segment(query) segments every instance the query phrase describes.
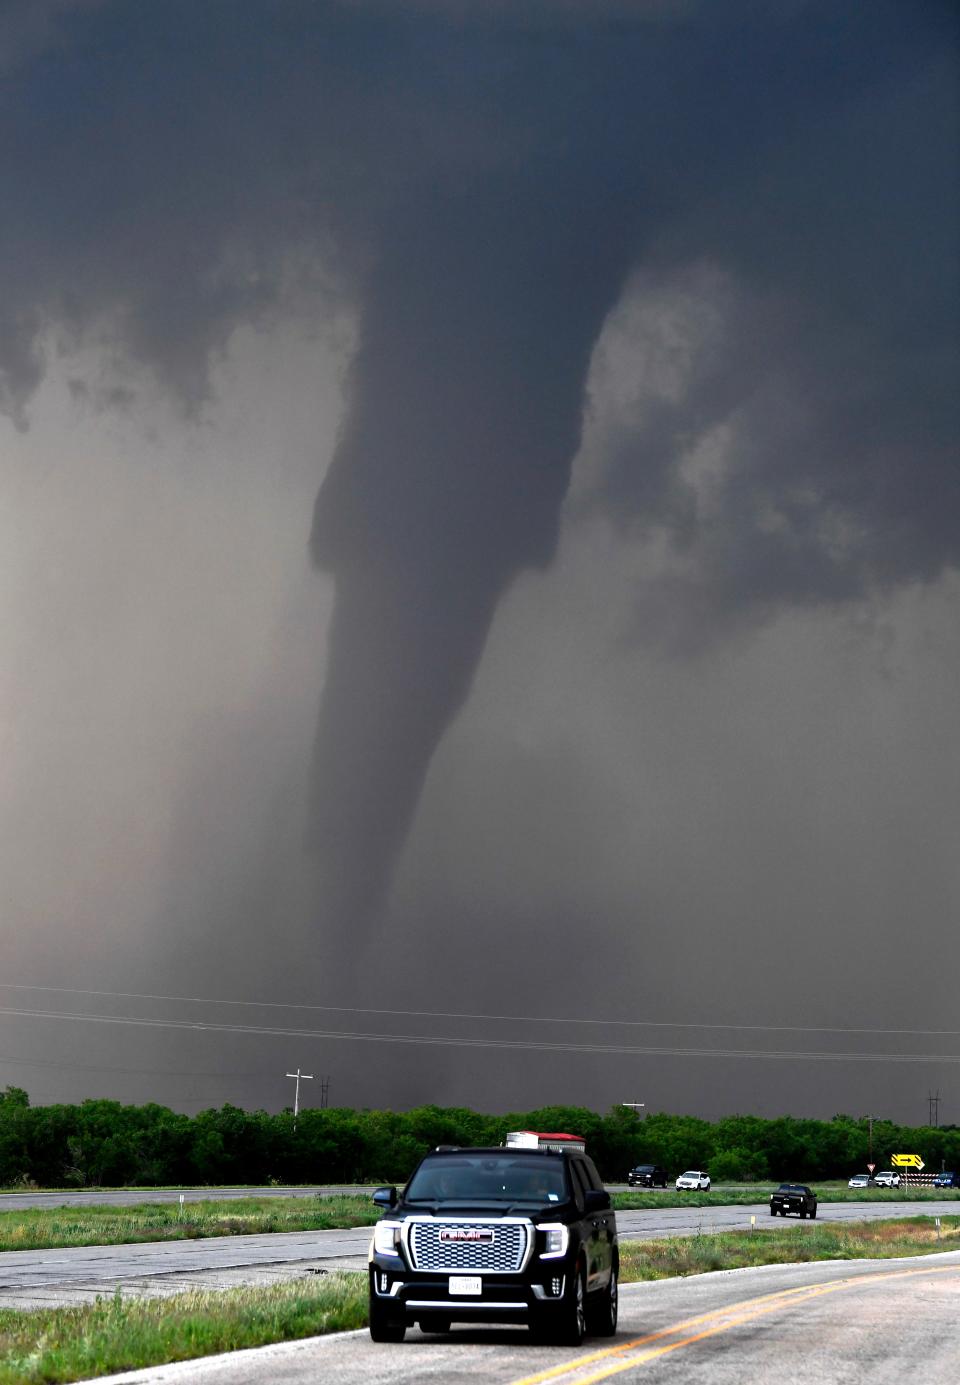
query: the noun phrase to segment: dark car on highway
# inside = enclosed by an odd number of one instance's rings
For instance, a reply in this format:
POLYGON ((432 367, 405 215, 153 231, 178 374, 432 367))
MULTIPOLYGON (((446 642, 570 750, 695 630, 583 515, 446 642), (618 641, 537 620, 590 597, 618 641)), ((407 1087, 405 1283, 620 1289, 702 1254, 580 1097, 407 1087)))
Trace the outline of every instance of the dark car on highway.
POLYGON ((793 1183, 783 1183, 770 1196, 770 1216, 796 1214, 803 1218, 817 1218, 817 1194, 805 1185, 793 1183))
POLYGON ((939 1188, 960 1188, 960 1173, 952 1171, 945 1171, 936 1175, 933 1180, 933 1186, 939 1188))
POLYGON ((641 1164, 631 1169, 627 1176, 627 1182, 629 1187, 666 1187, 668 1175, 665 1169, 654 1164, 641 1164))
POLYGON ((375 1341, 400 1342, 413 1321, 425 1332, 446 1332, 453 1321, 476 1323, 524 1323, 542 1339, 578 1346, 586 1332, 608 1337, 616 1332, 619 1264, 616 1222, 610 1199, 589 1156, 574 1150, 440 1147, 425 1156, 400 1194, 394 1187, 379 1188, 372 1197, 384 1214, 374 1229, 369 1265, 369 1330, 375 1341))

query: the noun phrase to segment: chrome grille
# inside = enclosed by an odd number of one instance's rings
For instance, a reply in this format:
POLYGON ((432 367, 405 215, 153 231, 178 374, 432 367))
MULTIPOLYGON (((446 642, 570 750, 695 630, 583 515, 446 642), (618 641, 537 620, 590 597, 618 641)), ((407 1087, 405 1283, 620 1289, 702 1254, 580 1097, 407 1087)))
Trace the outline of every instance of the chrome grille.
POLYGON ((432 1220, 412 1223, 410 1230, 410 1250, 413 1267, 418 1270, 449 1272, 517 1272, 523 1264, 528 1244, 527 1224, 523 1222, 450 1222, 432 1220), (440 1230, 493 1233, 493 1242, 440 1240, 440 1230))

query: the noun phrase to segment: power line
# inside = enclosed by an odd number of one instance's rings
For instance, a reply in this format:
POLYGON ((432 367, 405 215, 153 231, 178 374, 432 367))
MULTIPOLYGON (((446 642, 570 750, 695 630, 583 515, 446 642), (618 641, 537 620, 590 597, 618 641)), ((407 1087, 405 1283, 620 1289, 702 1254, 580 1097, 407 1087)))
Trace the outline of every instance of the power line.
POLYGON ((20 1017, 194 1031, 398 1044, 612 1055, 749 1058, 760 1059, 796 1059, 810 1061, 910 1063, 960 1063, 960 1054, 920 1054, 741 1049, 585 1044, 447 1036, 405 1035, 348 1031, 312 1030, 218 1022, 181 1020, 0 1008, 0 1014, 20 1017))
POLYGON ((72 1063, 50 1060, 42 1060, 11 1055, 0 1055, 0 1063, 32 1068, 38 1067, 42 1068, 144 1076, 184 1077, 248 1079, 265 1079, 272 1076, 272 1073, 262 1072, 197 1071, 193 1069, 186 1071, 178 1071, 163 1069, 122 1067, 105 1065, 72 1063))
MULTIPOLYGON (((504 1015, 461 1012, 447 1012, 301 1003, 277 1001, 262 1001, 192 997, 44 986, 0 982, 0 988, 115 999, 134 999, 172 1003, 214 1005, 384 1016, 497 1022, 611 1026, 783 1033, 840 1033, 874 1035, 926 1037, 960 1037, 960 1030, 745 1024, 658 1020, 504 1015)), ((0 1009, 0 1013, 11 1013, 0 1009)))

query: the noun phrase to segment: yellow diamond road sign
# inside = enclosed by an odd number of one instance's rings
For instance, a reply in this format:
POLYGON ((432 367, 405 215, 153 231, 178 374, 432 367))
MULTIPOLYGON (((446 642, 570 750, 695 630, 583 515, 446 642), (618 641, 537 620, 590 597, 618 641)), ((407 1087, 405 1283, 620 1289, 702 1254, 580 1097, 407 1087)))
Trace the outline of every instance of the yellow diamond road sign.
POLYGON ((910 1153, 893 1154, 890 1161, 895 1167, 914 1168, 918 1170, 922 1170, 924 1166, 924 1162, 919 1155, 910 1153))

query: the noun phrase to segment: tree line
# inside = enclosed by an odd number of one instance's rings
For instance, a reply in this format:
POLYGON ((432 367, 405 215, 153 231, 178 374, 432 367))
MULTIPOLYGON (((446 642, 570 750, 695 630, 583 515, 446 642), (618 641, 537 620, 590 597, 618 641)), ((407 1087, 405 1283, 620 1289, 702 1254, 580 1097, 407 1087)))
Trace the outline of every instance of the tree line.
MULTIPOLYGON (((498 1145, 512 1129, 562 1130, 582 1136, 606 1181, 621 1181, 630 1167, 643 1161, 664 1165, 671 1177, 688 1168, 708 1169, 715 1181, 799 1179, 808 1183, 865 1171, 871 1144, 868 1119, 839 1115, 828 1121, 782 1117, 731 1116, 715 1121, 665 1113, 640 1116, 621 1106, 604 1115, 582 1107, 555 1106, 505 1115, 487 1115, 464 1108, 426 1106, 403 1112, 341 1108, 301 1110, 295 1126, 292 1112, 246 1111, 229 1104, 188 1116, 157 1104, 134 1106, 97 1098, 74 1105, 31 1106, 26 1091, 9 1086, 0 1093, 0 1187, 93 1187, 271 1183, 404 1182, 422 1153, 439 1144, 498 1145)), ((960 1127, 914 1128, 874 1118, 872 1149, 877 1166, 888 1166, 892 1152, 918 1152, 930 1170, 960 1168, 960 1127)))

